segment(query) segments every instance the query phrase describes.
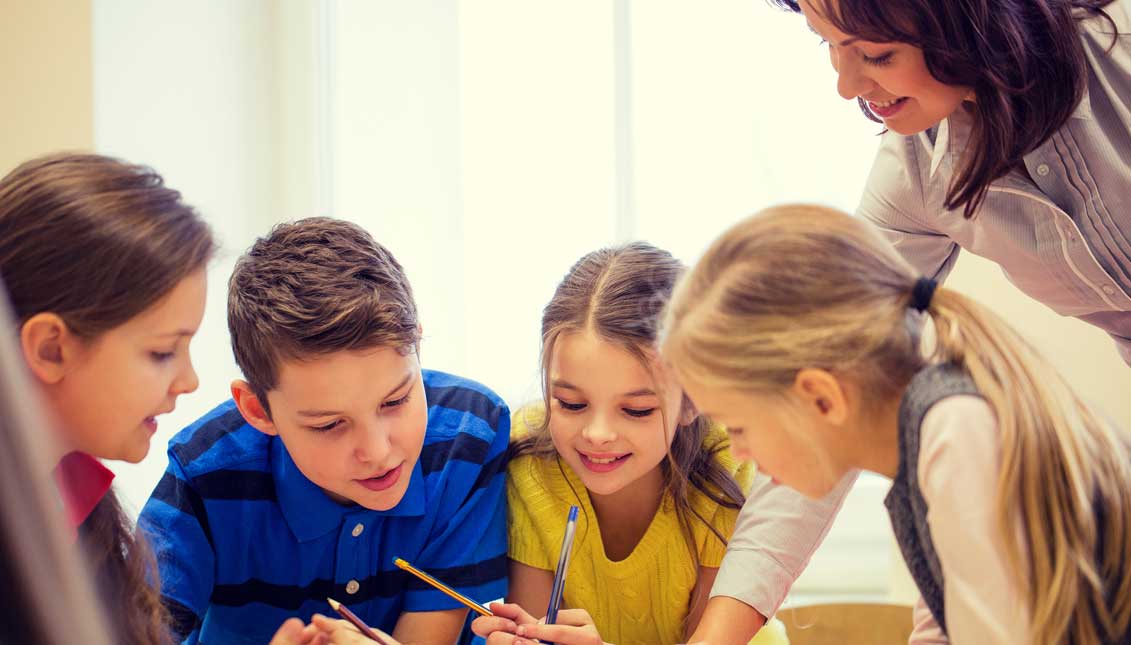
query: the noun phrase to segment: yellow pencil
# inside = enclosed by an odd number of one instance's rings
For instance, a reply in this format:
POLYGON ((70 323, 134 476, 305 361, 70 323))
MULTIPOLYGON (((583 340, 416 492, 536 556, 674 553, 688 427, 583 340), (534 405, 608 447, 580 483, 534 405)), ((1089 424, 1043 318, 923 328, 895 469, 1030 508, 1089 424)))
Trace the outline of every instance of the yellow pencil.
POLYGON ((398 567, 412 574, 423 581, 429 584, 474 611, 483 616, 494 616, 492 612, 482 605, 461 594, 430 575, 418 569, 399 557, 394 558, 394 564, 398 567))

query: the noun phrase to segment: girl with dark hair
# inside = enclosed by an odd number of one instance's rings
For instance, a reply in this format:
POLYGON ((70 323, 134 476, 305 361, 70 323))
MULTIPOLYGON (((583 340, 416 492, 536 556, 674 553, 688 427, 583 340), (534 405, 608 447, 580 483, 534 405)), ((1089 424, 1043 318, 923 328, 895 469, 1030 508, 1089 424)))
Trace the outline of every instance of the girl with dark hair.
POLYGON ((58 431, 51 438, 55 475, 71 526, 90 565, 100 596, 108 599, 117 643, 169 643, 167 617, 155 588, 153 558, 124 513, 111 487, 112 473, 97 460, 110 459, 138 462, 147 454, 158 416, 172 410, 177 397, 198 387, 187 347, 201 321, 205 300, 205 269, 215 245, 207 224, 153 170, 101 156, 69 154, 44 157, 24 163, 0 181, 0 269, 14 309, 22 357, 58 431))
POLYGON ((732 459, 724 429, 699 415, 655 352, 659 314, 684 266, 667 252, 640 242, 588 253, 570 269, 542 313, 543 401, 514 413, 508 475, 510 587, 506 605, 495 605, 496 617, 479 618, 472 627, 490 643, 537 638, 565 644, 605 640, 617 643, 683 643, 698 623, 753 473, 732 459), (538 627, 529 612, 542 613, 547 606, 569 506, 582 508, 563 603, 557 627, 538 627))
POLYGON ((827 44, 841 97, 857 100, 866 115, 887 127, 857 213, 876 224, 919 272, 941 281, 950 272, 962 247, 998 263, 1015 286, 1062 315, 1077 317, 1110 333, 1125 361, 1131 360, 1131 147, 1131 0, 972 0, 952 3, 929 0, 772 0, 775 4, 803 14, 811 29, 827 44))

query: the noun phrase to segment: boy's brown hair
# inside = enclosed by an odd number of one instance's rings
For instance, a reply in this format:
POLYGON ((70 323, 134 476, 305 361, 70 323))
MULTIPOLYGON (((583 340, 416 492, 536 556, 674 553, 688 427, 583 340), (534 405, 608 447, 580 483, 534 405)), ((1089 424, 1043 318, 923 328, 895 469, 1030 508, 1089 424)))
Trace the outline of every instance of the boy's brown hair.
POLYGON ((409 283, 402 268, 391 253, 358 225, 337 219, 317 217, 276 225, 267 236, 261 238, 238 260, 229 283, 228 320, 235 359, 268 415, 266 393, 277 385, 280 362, 338 352, 388 346, 406 354, 417 351, 420 337, 417 309, 409 283))

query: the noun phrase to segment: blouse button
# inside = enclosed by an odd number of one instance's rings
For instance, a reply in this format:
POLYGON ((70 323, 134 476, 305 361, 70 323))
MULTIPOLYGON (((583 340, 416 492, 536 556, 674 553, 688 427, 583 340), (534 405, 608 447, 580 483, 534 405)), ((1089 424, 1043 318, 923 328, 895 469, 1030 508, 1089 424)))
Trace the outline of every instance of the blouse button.
POLYGON ((355 580, 350 580, 347 584, 345 589, 348 594, 352 595, 357 593, 361 585, 355 580))
POLYGON ((1115 290, 1113 286, 1108 284, 1106 284, 1101 287, 1105 294, 1110 295, 1115 295, 1115 290))
POLYGON ((1037 173, 1043 177, 1048 175, 1050 171, 1048 164, 1041 163, 1037 168, 1037 173))
POLYGON ((361 523, 357 523, 350 533, 354 537, 359 537, 364 530, 364 525, 361 523))

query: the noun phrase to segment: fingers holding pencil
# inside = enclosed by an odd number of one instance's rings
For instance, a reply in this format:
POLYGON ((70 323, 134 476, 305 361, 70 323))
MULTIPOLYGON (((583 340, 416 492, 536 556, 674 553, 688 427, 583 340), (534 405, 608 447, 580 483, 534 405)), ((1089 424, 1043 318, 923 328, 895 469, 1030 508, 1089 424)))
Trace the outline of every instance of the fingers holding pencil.
POLYGON ((588 612, 583 609, 568 609, 559 611, 555 624, 544 624, 540 623, 521 625, 515 630, 518 638, 514 641, 516 645, 527 645, 538 642, 551 642, 557 645, 605 645, 593 619, 588 612))
POLYGON ((481 616, 475 619, 471 626, 473 633, 486 639, 488 645, 507 645, 515 640, 514 633, 520 625, 537 623, 536 619, 516 604, 492 602, 489 607, 494 616, 481 616))
MULTIPOLYGON (((333 619, 316 613, 312 618, 311 625, 317 628, 319 635, 324 638, 322 642, 328 645, 372 645, 378 642, 361 634, 357 627, 345 620, 333 619)), ((383 642, 392 645, 400 645, 391 636, 375 628, 370 628, 379 635, 383 642)))

